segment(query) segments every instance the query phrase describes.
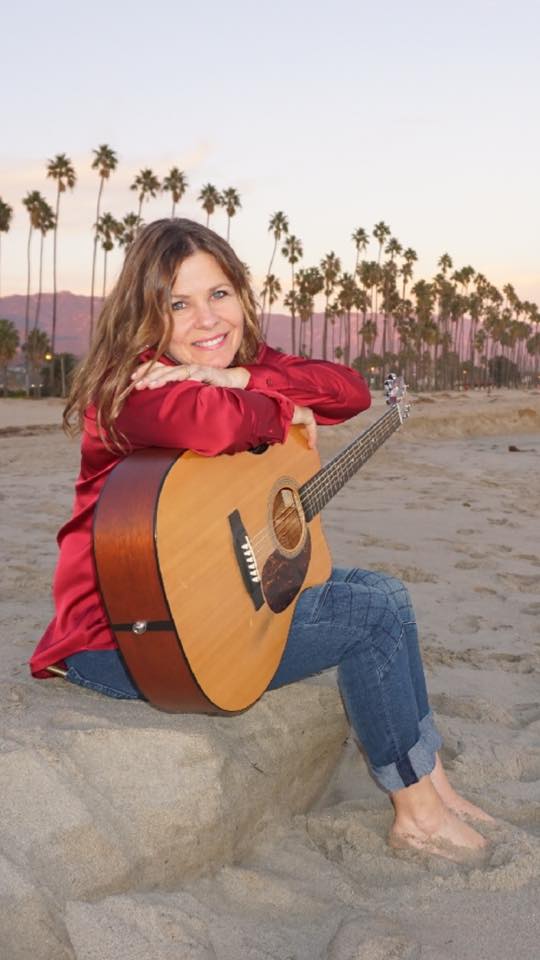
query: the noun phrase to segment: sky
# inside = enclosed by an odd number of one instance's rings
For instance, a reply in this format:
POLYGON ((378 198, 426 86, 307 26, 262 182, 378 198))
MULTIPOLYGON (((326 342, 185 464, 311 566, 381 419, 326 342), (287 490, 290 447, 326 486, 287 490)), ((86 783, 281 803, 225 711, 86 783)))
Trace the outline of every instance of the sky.
MULTIPOLYGON (((539 67, 540 5, 536 0, 456 0, 451 4, 430 0, 370 2, 360 0, 275 0, 271 5, 242 0, 193 2, 100 0, 85 5, 31 0, 3 7, 0 197, 15 209, 11 231, 2 237, 1 294, 25 293, 28 216, 20 200, 30 190, 38 190, 54 203, 54 184, 46 178, 46 162, 60 152, 69 155, 79 176, 75 191, 62 195, 58 244, 58 289, 89 294, 98 177, 91 169, 92 150, 106 142, 118 153, 119 166, 105 187, 102 208, 119 217, 137 208, 137 195, 128 188, 141 167, 150 167, 162 179, 173 165, 185 171, 190 187, 177 213, 204 221, 197 195, 204 183, 237 188, 243 205, 231 226, 231 244, 252 269, 256 286, 262 282, 273 248, 268 226, 271 215, 281 209, 304 246, 304 266, 316 265, 331 249, 340 256, 345 270, 354 267, 353 230, 384 220, 401 243, 418 251, 416 278, 433 276, 441 253, 449 252, 456 268, 470 264, 495 284, 513 283, 520 297, 540 302, 539 67)), ((171 214, 168 193, 146 203, 142 214, 147 222, 171 214)), ((44 289, 51 289, 52 246, 47 244, 44 289)), ((220 210, 209 224, 225 235, 226 214, 220 210)), ((109 274, 112 281, 121 261, 120 253, 111 254, 109 274)), ((32 288, 36 289, 38 240, 34 238, 32 288)), ((282 258, 274 269, 287 282, 290 268, 282 258)), ((366 255, 376 258, 375 240, 366 255)))

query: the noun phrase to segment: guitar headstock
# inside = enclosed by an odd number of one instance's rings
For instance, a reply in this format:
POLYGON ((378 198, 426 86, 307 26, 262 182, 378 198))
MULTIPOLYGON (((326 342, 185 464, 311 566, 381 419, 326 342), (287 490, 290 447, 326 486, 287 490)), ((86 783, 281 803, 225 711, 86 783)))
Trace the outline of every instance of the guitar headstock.
POLYGON ((402 423, 408 417, 410 409, 410 405, 405 402, 407 388, 403 376, 399 376, 394 373, 390 373, 384 382, 384 390, 386 401, 388 405, 397 407, 400 418, 402 423))

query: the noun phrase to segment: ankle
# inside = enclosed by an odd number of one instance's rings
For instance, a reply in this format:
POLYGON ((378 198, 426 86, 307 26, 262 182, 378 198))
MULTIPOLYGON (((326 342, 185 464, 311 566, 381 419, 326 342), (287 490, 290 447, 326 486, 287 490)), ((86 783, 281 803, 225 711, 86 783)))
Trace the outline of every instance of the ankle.
POLYGON ((438 830, 447 813, 446 806, 434 787, 428 774, 417 783, 391 794, 391 800, 393 804, 395 813, 394 828, 400 830, 412 826, 428 834, 438 830))

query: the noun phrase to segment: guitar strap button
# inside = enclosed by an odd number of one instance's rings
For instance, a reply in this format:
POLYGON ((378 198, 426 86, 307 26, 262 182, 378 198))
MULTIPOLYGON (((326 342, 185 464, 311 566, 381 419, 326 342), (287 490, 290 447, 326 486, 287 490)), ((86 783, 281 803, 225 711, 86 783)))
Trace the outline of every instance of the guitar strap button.
POLYGON ((140 620, 136 621, 132 624, 132 632, 137 635, 141 635, 145 633, 147 629, 147 621, 140 620))

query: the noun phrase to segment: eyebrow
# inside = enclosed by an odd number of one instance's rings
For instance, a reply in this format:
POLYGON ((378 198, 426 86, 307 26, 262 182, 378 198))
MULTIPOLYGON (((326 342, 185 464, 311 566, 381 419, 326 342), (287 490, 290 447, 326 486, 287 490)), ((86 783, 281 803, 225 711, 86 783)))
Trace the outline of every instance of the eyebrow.
MULTIPOLYGON (((213 292, 225 286, 231 287, 232 285, 228 280, 223 282, 219 283, 208 289, 209 293, 213 292)), ((180 293, 171 292, 171 298, 189 299, 189 295, 180 293)))

